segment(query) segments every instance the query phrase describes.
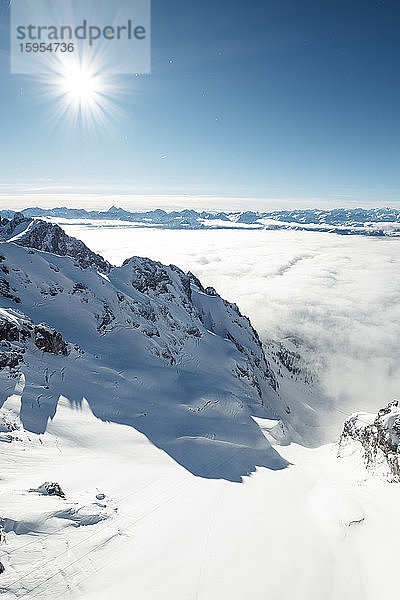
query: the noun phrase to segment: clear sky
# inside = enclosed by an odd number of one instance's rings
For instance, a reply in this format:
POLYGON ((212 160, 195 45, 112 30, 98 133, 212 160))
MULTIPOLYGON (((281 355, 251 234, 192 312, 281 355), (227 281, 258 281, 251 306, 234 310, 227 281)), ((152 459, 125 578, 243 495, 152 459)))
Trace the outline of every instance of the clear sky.
POLYGON ((177 205, 178 194, 186 204, 188 194, 198 206, 203 196, 218 197, 219 206, 229 208, 230 197, 243 198, 243 208, 255 203, 247 198, 258 198, 257 205, 290 206, 400 205, 400 3, 395 0, 330 1, 326 0, 152 0, 152 75, 118 78, 123 93, 114 98, 115 108, 107 123, 99 122, 90 131, 80 122, 53 119, 54 102, 39 81, 9 74, 9 0, 1 0, 0 108, 1 120, 0 155, 0 190, 2 205, 21 204, 107 204, 111 197, 113 203, 128 206, 136 194, 149 195, 148 203, 177 205), (35 194, 25 201, 25 194, 35 194))

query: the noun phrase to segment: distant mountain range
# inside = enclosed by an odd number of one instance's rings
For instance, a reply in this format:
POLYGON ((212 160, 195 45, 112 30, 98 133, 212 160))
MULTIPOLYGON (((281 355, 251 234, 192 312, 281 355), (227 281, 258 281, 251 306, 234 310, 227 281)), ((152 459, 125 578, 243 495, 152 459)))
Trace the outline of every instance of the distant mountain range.
MULTIPOLYGON (((160 209, 134 212, 113 206, 106 211, 89 211, 82 209, 60 207, 51 209, 29 208, 20 211, 27 218, 37 218, 93 220, 100 221, 109 220, 125 222, 138 227, 153 227, 169 229, 283 229, 306 230, 335 233, 345 235, 389 236, 393 237, 400 236, 400 209, 390 208, 377 208, 365 209, 361 208, 324 210, 320 209, 291 210, 256 212, 252 211, 220 212, 185 210, 168 212, 160 209)), ((12 210, 1 210, 0 215, 11 220, 17 212, 12 210)))

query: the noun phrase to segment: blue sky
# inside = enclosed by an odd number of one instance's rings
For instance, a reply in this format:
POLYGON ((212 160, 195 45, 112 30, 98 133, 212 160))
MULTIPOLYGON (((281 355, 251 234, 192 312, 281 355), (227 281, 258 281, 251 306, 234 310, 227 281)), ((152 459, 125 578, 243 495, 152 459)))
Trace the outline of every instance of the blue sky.
POLYGON ((252 203, 244 198, 258 198, 260 203, 287 206, 397 205, 400 197, 400 40, 399 31, 400 5, 393 1, 235 0, 228 1, 152 0, 152 75, 119 78, 125 92, 115 100, 120 113, 112 115, 107 126, 101 123, 90 133, 80 122, 72 127, 67 121, 55 123, 51 116, 54 104, 38 81, 9 74, 8 53, 9 37, 8 0, 1 0, 1 134, 0 192, 3 206, 12 195, 25 205, 24 194, 46 195, 48 202, 68 193, 69 203, 85 203, 85 194, 93 193, 88 202, 102 203, 123 193, 120 204, 128 205, 130 195, 148 195, 149 199, 167 194, 164 204, 177 195, 200 197, 218 197, 220 205, 229 208, 229 197, 242 198, 244 209, 252 203))

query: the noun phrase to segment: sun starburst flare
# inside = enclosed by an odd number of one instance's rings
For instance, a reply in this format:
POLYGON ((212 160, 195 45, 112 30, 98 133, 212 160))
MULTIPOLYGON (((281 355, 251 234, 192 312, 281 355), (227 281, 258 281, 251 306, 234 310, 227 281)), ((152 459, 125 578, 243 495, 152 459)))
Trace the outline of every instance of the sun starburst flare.
POLYGON ((37 78, 40 88, 39 95, 54 102, 51 116, 58 123, 62 121, 69 127, 74 127, 79 123, 87 129, 103 129, 111 124, 114 119, 122 114, 117 105, 117 100, 123 89, 116 76, 111 71, 104 68, 100 57, 90 58, 73 54, 53 57, 46 74, 37 78))

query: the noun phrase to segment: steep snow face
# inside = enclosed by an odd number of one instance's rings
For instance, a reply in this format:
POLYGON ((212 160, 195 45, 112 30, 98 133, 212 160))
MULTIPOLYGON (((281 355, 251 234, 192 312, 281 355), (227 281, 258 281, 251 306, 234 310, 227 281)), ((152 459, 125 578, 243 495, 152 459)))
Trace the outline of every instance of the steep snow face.
POLYGON ((0 236, 7 241, 11 241, 23 246, 53 253, 62 256, 69 256, 74 258, 79 262, 80 266, 85 267, 93 266, 103 273, 107 273, 110 269, 111 265, 99 255, 93 252, 81 241, 66 234, 58 225, 54 225, 44 221, 25 217, 22 213, 16 213, 11 220, 4 219, 0 219, 0 236))
POLYGON ((399 400, 394 400, 376 414, 366 413, 358 413, 350 417, 345 423, 343 432, 340 441, 341 451, 347 451, 349 446, 361 445, 366 466, 371 470, 377 472, 392 481, 400 482, 400 413, 399 400))
POLYGON ((262 346, 248 319, 241 315, 237 307, 223 300, 212 288, 204 289, 196 278, 173 266, 167 266, 134 256, 121 267, 111 268, 106 276, 92 268, 83 268, 76 260, 3 242, 0 247, 0 292, 2 303, 0 327, 3 401, 13 392, 21 374, 24 378, 20 418, 24 429, 39 434, 43 433, 54 416, 60 395, 79 405, 85 397, 94 415, 101 419, 131 426, 140 431, 187 469, 198 475, 237 481, 260 465, 276 469, 287 464, 270 445, 251 415, 280 419, 283 412, 275 377, 265 357, 262 346))

